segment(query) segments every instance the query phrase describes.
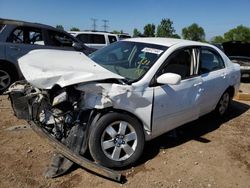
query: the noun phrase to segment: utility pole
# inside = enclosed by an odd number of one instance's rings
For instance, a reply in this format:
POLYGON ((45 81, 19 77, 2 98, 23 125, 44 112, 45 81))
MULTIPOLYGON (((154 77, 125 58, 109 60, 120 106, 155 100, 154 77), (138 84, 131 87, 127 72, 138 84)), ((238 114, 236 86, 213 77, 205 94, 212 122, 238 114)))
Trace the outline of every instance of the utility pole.
POLYGON ((92 27, 95 32, 97 27, 96 21, 97 23, 97 19, 95 18, 91 18, 92 22, 93 22, 92 27))
POLYGON ((104 26, 103 24, 104 31, 107 31, 107 28, 110 27, 106 24, 110 21, 108 20, 103 19, 102 22, 103 20, 104 26))

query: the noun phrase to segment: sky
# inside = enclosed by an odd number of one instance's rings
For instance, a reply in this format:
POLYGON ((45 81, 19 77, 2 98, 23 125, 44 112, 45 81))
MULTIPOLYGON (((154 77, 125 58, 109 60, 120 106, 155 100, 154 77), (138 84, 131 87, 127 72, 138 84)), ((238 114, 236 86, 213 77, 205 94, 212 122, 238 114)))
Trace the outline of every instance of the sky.
POLYGON ((68 30, 72 27, 80 28, 81 30, 92 29, 92 23, 91 18, 97 19, 97 30, 104 30, 102 20, 108 20, 109 31, 118 30, 132 34, 135 27, 142 32, 145 25, 151 23, 158 25, 163 18, 168 18, 172 20, 177 34, 181 35, 182 28, 191 25, 192 23, 196 23, 205 29, 206 39, 209 40, 214 36, 218 35, 222 35, 229 30, 241 24, 250 27, 250 0, 209 0, 205 1, 199 0, 125 0, 121 1, 117 0, 76 0, 72 1, 66 0, 0 0, 0 18, 16 19, 21 20, 46 24, 54 26, 59 25, 63 25, 64 29, 68 30))

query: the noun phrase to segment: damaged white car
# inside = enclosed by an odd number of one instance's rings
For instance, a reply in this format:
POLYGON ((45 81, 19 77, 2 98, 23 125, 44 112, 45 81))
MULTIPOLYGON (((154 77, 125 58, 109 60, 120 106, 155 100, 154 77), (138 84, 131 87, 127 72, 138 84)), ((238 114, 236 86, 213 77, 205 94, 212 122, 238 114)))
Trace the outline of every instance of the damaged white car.
POLYGON ((74 152, 83 155, 88 148, 95 162, 106 167, 115 168, 124 167, 136 162, 143 153, 144 143, 156 137, 188 122, 192 121, 214 110, 219 115, 224 115, 228 108, 231 99, 238 90, 240 79, 240 69, 239 65, 232 63, 224 53, 212 45, 196 42, 177 39, 157 38, 137 38, 120 41, 93 53, 89 58, 82 53, 53 50, 35 50, 19 59, 19 66, 27 82, 17 82, 8 90, 16 116, 33 122, 42 128, 59 141, 63 143, 74 152))

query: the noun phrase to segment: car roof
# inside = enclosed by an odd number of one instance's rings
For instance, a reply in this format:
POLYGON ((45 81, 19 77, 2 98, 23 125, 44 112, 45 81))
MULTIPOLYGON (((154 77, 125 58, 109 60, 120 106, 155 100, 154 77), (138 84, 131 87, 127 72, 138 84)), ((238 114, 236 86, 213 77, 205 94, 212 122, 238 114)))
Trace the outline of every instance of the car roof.
POLYGON ((112 35, 117 36, 117 34, 115 34, 107 32, 93 31, 68 31, 68 33, 77 34, 99 34, 108 35, 112 35))
POLYGON ((43 24, 30 22, 18 20, 6 19, 0 18, 0 24, 9 25, 23 26, 34 27, 44 28, 54 30, 59 30, 51 26, 43 24))
POLYGON ((143 37, 139 38, 134 38, 124 39, 123 41, 137 42, 146 43, 154 44, 169 47, 173 45, 180 44, 187 45, 191 45, 206 46, 210 46, 212 45, 200 42, 193 41, 181 39, 169 38, 152 37, 146 38, 143 37))

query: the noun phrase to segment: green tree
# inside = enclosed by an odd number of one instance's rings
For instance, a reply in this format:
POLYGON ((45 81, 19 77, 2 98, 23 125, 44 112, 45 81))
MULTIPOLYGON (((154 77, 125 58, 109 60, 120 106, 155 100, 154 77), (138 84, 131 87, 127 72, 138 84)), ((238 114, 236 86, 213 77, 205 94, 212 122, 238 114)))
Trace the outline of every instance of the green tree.
POLYGON ((223 36, 216 36, 212 38, 211 41, 213 43, 221 43, 225 42, 225 40, 223 36))
POLYGON ((112 33, 115 34, 123 34, 124 33, 123 30, 119 31, 117 30, 113 30, 112 33))
POLYGON ((153 24, 148 24, 144 26, 144 35, 147 37, 154 37, 155 35, 155 25, 153 24))
POLYGON ((80 29, 76 27, 73 27, 69 30, 72 31, 80 31, 80 29))
POLYGON ((235 41, 250 42, 250 28, 242 25, 241 25, 237 26, 238 27, 232 29, 225 33, 224 32, 224 37, 226 41, 235 41))
POLYGON ((171 38, 172 37, 173 38, 182 39, 180 38, 182 37, 177 34, 172 34, 171 38))
POLYGON ((133 31, 133 37, 139 37, 141 34, 141 32, 137 29, 135 28, 133 31))
POLYGON ((61 25, 56 25, 56 28, 62 30, 64 30, 64 27, 61 25))
POLYGON ((156 36, 159 37, 172 37, 174 35, 175 31, 174 27, 173 26, 173 22, 169 19, 162 19, 160 25, 158 25, 157 30, 156 36))
POLYGON ((112 31, 113 34, 120 34, 120 32, 116 30, 112 31))
POLYGON ((193 24, 189 26, 182 29, 182 37, 185 39, 196 41, 205 41, 205 34, 204 29, 197 24, 195 23, 193 23, 193 24))

